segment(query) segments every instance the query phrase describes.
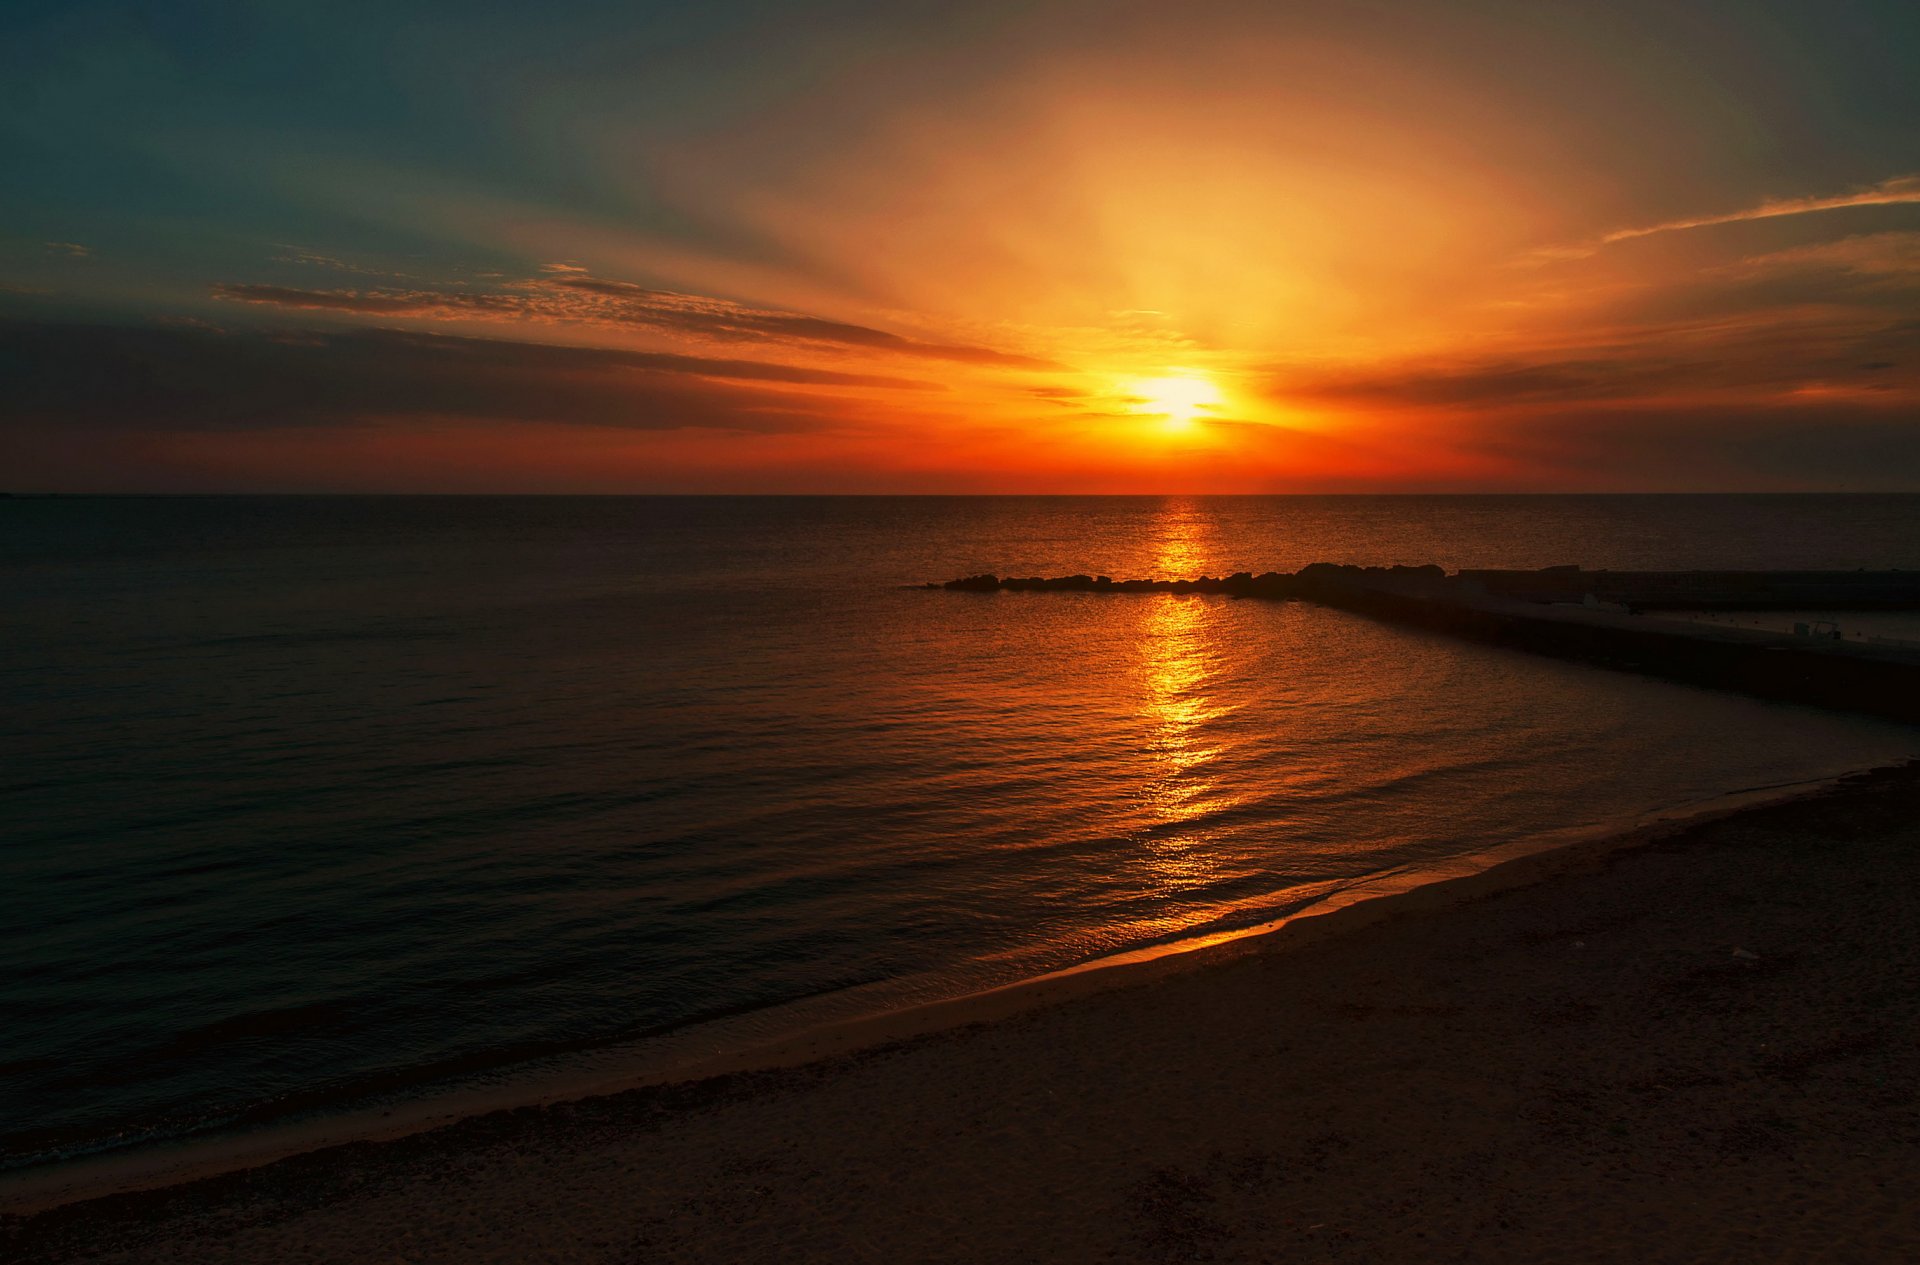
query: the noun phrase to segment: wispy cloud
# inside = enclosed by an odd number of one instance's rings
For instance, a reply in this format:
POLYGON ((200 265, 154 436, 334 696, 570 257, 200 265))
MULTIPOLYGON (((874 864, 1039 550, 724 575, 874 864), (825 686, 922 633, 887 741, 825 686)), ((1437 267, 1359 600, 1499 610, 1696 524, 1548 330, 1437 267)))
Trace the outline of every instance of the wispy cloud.
POLYGON ((1047 361, 985 347, 914 340, 888 331, 801 313, 758 308, 722 299, 649 288, 629 282, 592 277, 573 265, 550 265, 546 276, 510 283, 503 289, 485 291, 387 287, 321 290, 272 285, 223 283, 211 287, 215 297, 294 310, 346 312, 373 316, 574 323, 590 325, 643 328, 676 335, 716 341, 758 341, 831 346, 966 363, 1033 369, 1056 367, 1047 361))
POLYGON ((1602 245, 1668 232, 1856 207, 1920 203, 1920 174, 1890 178, 1871 188, 1838 195, 1769 200, 1756 207, 1730 213, 1669 221, 1645 227, 1617 230, 1601 236, 1602 245))
POLYGON ((1273 382, 1273 395, 1284 400, 1310 399, 1358 404, 1441 408, 1534 405, 1549 401, 1614 399, 1670 387, 1684 370, 1680 366, 1592 358, 1575 360, 1469 362, 1457 364, 1397 364, 1309 374, 1281 372, 1273 382))
POLYGON ((1267 395, 1282 403, 1314 402, 1352 409, 1421 412, 1480 419, 1493 414, 1545 418, 1576 408, 1605 405, 1631 414, 1655 406, 1671 408, 1769 404, 1816 395, 1872 407, 1911 408, 1920 397, 1920 324, 1901 320, 1835 325, 1828 312, 1812 324, 1792 321, 1792 312, 1764 312, 1754 319, 1713 328, 1676 326, 1621 333, 1616 340, 1591 344, 1572 355, 1555 355, 1543 348, 1500 359, 1397 361, 1343 366, 1275 365, 1264 382, 1267 395))
POLYGON ((917 341, 883 330, 802 314, 755 308, 718 299, 646 288, 635 284, 569 274, 545 283, 553 288, 591 296, 603 301, 604 315, 629 323, 665 326, 722 337, 752 336, 835 344, 945 360, 1044 368, 1045 362, 988 348, 917 341))
POLYGON ((340 272, 383 278, 390 280, 412 280, 412 274, 369 266, 293 245, 280 245, 280 254, 272 257, 274 262, 295 264, 340 272))
POLYGON ((1892 177, 1871 187, 1842 194, 1767 200, 1755 206, 1731 212, 1670 220, 1659 223, 1610 231, 1588 242, 1542 248, 1531 253, 1529 258, 1537 262, 1591 257, 1606 246, 1665 233, 1859 207, 1920 204, 1920 174, 1892 177))
POLYGON ((93 252, 88 246, 82 244, 70 242, 48 242, 44 244, 50 252, 60 253, 77 258, 86 258, 91 256, 93 252))
MULTIPOLYGON (((219 283, 211 287, 214 297, 305 311, 337 311, 376 315, 413 315, 450 310, 456 300, 472 300, 483 296, 461 295, 442 295, 423 292, 374 291, 366 292, 345 290, 323 291, 281 286, 219 283)), ((511 305, 501 304, 501 311, 511 311, 511 305)), ((469 302, 460 306, 476 306, 469 302)))
POLYGON ((1920 279, 1920 232, 1889 232, 1853 236, 1752 256, 1714 270, 1729 275, 1771 275, 1786 272, 1829 272, 1874 279, 1920 279))
POLYGON ((792 387, 913 386, 896 380, 762 363, 367 329, 340 332, 264 331, 225 333, 210 328, 93 326, 0 321, 0 359, 25 367, 19 382, 0 404, 0 424, 146 430, 260 430, 417 417, 667 430, 689 427, 755 432, 817 428, 834 422, 841 402, 792 387))
POLYGON ((1742 400, 1718 407, 1689 404, 1673 407, 1569 409, 1545 418, 1518 414, 1493 418, 1472 442, 1534 472, 1534 478, 1571 488, 1660 491, 1829 489, 1909 491, 1917 487, 1911 471, 1920 470, 1920 434, 1906 409, 1864 407, 1855 399, 1810 392, 1781 397, 1762 406, 1742 400))

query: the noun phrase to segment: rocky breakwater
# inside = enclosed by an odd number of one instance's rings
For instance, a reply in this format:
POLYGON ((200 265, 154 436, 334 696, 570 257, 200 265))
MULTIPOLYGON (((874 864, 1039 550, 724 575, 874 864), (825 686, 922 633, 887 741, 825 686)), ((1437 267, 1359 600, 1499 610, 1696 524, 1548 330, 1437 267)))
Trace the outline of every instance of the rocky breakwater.
POLYGON ((1192 593, 1274 599, 1306 597, 1331 587, 1372 586, 1427 588, 1446 579, 1444 571, 1436 566, 1355 567, 1316 562, 1297 573, 1268 572, 1257 574, 1244 571, 1221 577, 1203 576, 1191 579, 1116 579, 1103 575, 1078 574, 1051 578, 1004 577, 982 574, 923 586, 929 589, 976 593, 1009 592, 1084 592, 1126 594, 1159 593, 1192 593))
POLYGON ((1221 594, 1233 596, 1283 598, 1295 596, 1292 590, 1295 576, 1274 572, 1255 575, 1248 571, 1218 578, 1205 576, 1193 579, 1134 579, 1116 580, 1109 576, 1080 574, 1050 578, 999 577, 991 574, 975 575, 925 587, 954 591, 984 593, 1001 592, 1192 593, 1221 594))
MULTIPOLYGON (((1316 562, 1293 574, 1274 572, 1172 580, 1128 579, 1083 574, 1047 579, 978 575, 925 587, 971 593, 1024 592, 1161 593, 1306 600, 1382 620, 1467 639, 1777 699, 1870 713, 1920 723, 1920 652, 1637 616, 1615 604, 1530 601, 1489 592, 1483 575, 1449 576, 1438 566, 1357 567, 1316 562)), ((1685 593, 1684 573, 1673 573, 1662 591, 1685 593)), ((1554 568, 1551 572, 1579 574, 1575 568, 1554 568)))

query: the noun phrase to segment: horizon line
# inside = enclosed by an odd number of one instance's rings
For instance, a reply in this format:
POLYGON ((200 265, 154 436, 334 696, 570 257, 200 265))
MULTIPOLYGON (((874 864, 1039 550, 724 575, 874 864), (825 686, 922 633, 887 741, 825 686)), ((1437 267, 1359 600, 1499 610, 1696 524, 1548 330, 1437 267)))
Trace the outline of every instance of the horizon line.
POLYGON ((1920 489, 1838 489, 1558 490, 1436 490, 1293 492, 827 492, 816 491, 748 492, 425 491, 319 490, 179 491, 14 491, 0 490, 0 500, 85 499, 355 498, 362 499, 1038 499, 1199 499, 1453 497, 1694 497, 1709 496, 1780 497, 1887 496, 1920 497, 1920 489))

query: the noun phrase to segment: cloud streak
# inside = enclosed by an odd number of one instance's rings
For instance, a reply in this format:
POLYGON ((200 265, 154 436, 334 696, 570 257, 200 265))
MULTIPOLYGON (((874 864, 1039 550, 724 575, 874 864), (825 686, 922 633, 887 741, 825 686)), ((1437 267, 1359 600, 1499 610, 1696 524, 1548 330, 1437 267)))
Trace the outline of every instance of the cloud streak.
POLYGON ((321 290, 262 284, 221 283, 211 287, 215 298, 301 311, 327 311, 370 316, 569 323, 639 329, 713 341, 756 341, 858 350, 977 365, 1029 369, 1057 367, 1044 360, 983 347, 920 341, 879 329, 802 313, 760 308, 711 297, 650 288, 627 282, 595 278, 570 265, 555 265, 548 276, 519 282, 504 290, 488 291, 391 287, 321 290))
POLYGON ((1910 472, 1920 468, 1920 433, 1907 409, 1864 407, 1856 400, 1815 396, 1785 398, 1768 406, 1604 408, 1571 409, 1545 417, 1511 417, 1474 436, 1475 446, 1538 471, 1537 479, 1572 489, 1673 491, 1841 489, 1911 491, 1917 486, 1910 472))
POLYGON ((1346 410, 1427 412, 1461 418, 1469 429, 1490 414, 1544 418, 1578 407, 1604 406, 1628 413, 1650 408, 1768 406, 1817 396, 1879 408, 1920 406, 1920 323, 1899 320, 1836 328, 1799 325, 1768 319, 1700 340, 1675 329, 1641 331, 1640 336, 1557 355, 1519 351, 1507 358, 1409 361, 1343 366, 1274 365, 1266 372, 1264 390, 1269 399, 1283 404, 1314 402, 1346 410))
POLYGON ((1600 243, 1609 244, 1669 232, 1858 207, 1920 203, 1920 174, 1890 178, 1869 189, 1838 195, 1769 200, 1756 207, 1730 213, 1669 221, 1645 227, 1618 230, 1602 235, 1600 243))
POLYGON ((1307 399, 1356 405, 1428 408, 1488 408, 1576 400, 1616 399, 1671 387, 1686 376, 1685 366, 1588 359, 1573 360, 1472 362, 1453 365, 1402 364, 1313 375, 1276 375, 1271 394, 1281 400, 1307 399))
POLYGON ((365 329, 343 332, 287 331, 224 333, 218 330, 0 322, 0 365, 13 385, 0 405, 0 424, 107 430, 250 430, 351 424, 409 418, 587 425, 653 430, 694 427, 752 432, 818 429, 833 423, 844 402, 792 388, 915 385, 903 381, 760 363, 365 329))
POLYGON ((1673 232, 1862 207, 1920 204, 1920 173, 1889 178, 1872 187, 1843 194, 1768 200, 1751 207, 1732 212, 1670 220, 1649 225, 1613 230, 1585 243, 1540 248, 1527 257, 1536 263, 1589 258, 1610 245, 1673 232))

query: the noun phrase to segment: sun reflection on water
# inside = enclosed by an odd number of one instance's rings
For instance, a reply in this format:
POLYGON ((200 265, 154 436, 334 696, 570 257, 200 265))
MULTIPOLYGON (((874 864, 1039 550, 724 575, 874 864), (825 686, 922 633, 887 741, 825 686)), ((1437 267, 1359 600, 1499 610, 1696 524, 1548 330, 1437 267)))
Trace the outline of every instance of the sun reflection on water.
POLYGON ((1165 821, 1189 820, 1193 802, 1213 786, 1204 775, 1204 766, 1221 753, 1205 740, 1201 727, 1221 710, 1209 697, 1208 601, 1197 598, 1167 595, 1154 598, 1142 629, 1145 676, 1144 706, 1151 725, 1151 749, 1161 766, 1152 797, 1165 821))
MULTIPOLYGON (((1143 714, 1148 756, 1140 795, 1151 817, 1141 837, 1141 858, 1160 892, 1201 888, 1218 877, 1221 859, 1213 849, 1215 831, 1206 825, 1241 798, 1218 776, 1217 767, 1227 752, 1218 723, 1232 710, 1219 700, 1219 607, 1215 598, 1161 594, 1148 599, 1139 635, 1143 714)), ((1204 569, 1207 523, 1184 502, 1170 502, 1159 523, 1156 573, 1169 578, 1191 578, 1204 569)))
POLYGON ((1194 578, 1205 568, 1215 532, 1215 519, 1196 503, 1185 498, 1172 498, 1165 503, 1155 521, 1155 557, 1154 570, 1157 577, 1167 579, 1194 578))

